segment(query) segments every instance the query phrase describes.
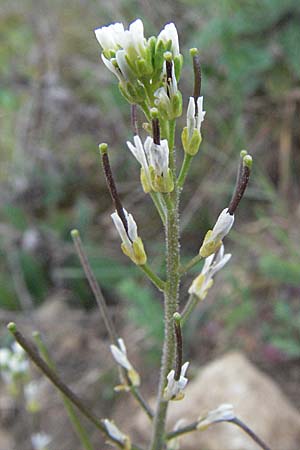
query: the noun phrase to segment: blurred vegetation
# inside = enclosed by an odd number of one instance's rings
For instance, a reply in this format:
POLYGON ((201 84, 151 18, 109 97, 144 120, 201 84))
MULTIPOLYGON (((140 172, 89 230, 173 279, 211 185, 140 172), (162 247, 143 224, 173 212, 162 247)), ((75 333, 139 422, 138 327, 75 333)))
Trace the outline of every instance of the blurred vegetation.
MULTIPOLYGON (((68 231, 75 226, 80 229, 94 268, 111 304, 123 304, 125 316, 145 330, 152 350, 161 338, 161 304, 157 295, 119 251, 119 241, 110 223, 111 204, 99 166, 97 147, 98 141, 108 141, 111 147, 112 163, 125 205, 135 215, 153 265, 163 271, 162 236, 158 217, 141 191, 138 179, 138 169, 125 147, 125 140, 131 137, 129 111, 118 91, 116 84, 99 59, 99 47, 93 35, 93 29, 106 23, 120 20, 128 23, 138 16, 143 18, 147 35, 158 31, 166 22, 175 21, 181 36, 181 46, 186 62, 181 87, 185 98, 191 94, 192 69, 189 63, 188 48, 198 46, 202 54, 204 103, 207 114, 203 129, 202 153, 193 165, 182 203, 182 246, 185 259, 194 256, 205 232, 230 197, 234 182, 237 156, 241 148, 247 148, 254 156, 255 164, 250 187, 237 215, 235 231, 227 241, 227 249, 233 253, 233 261, 216 283, 212 300, 195 321, 204 320, 204 325, 217 322, 223 331, 225 347, 240 346, 249 351, 273 347, 289 357, 300 356, 299 313, 300 275, 299 186, 300 154, 299 112, 300 108, 300 4, 298 0, 216 0, 209 2, 202 0, 166 1, 156 8, 146 1, 117 0, 107 3, 91 0, 43 1, 25 0, 21 2, 4 0, 0 20, 0 117, 1 123, 0 146, 0 308, 13 310, 31 309, 63 290, 67 301, 75 307, 91 308, 94 304, 71 244, 68 231)), ((190 283, 190 277, 182 289, 183 294, 190 283)))

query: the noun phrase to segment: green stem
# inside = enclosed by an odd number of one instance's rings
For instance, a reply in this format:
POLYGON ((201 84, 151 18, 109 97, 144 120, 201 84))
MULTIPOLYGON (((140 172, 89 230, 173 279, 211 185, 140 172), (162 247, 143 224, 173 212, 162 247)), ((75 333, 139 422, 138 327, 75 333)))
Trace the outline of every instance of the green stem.
POLYGON ((165 225, 166 221, 166 214, 165 209, 162 203, 160 194, 156 192, 150 192, 150 195, 155 206, 159 214, 163 224, 165 225))
POLYGON ((168 374, 172 368, 174 358, 175 340, 173 322, 173 314, 178 310, 178 295, 180 278, 179 275, 179 237, 178 214, 178 196, 177 189, 173 195, 173 201, 168 197, 166 202, 167 208, 166 241, 167 277, 164 299, 165 317, 165 333, 162 358, 161 368, 156 411, 154 419, 154 423, 152 439, 150 447, 151 450, 162 450, 164 443, 165 423, 168 404, 163 398, 164 390, 168 374))
MULTIPOLYGON (((76 433, 77 434, 82 445, 86 450, 95 450, 91 442, 76 413, 70 401, 64 394, 60 393, 63 402, 71 423, 76 433)), ((56 371, 56 367, 41 337, 39 332, 35 332, 33 335, 36 344, 42 356, 45 360, 49 367, 54 371, 56 371)))
POLYGON ((157 276, 147 264, 138 266, 147 276, 150 280, 157 288, 158 289, 163 292, 165 288, 165 282, 158 276, 157 276))
POLYGON ((183 326, 187 320, 192 312, 199 302, 199 298, 195 295, 191 294, 181 314, 181 322, 183 326))
POLYGON ((191 162, 193 158, 192 156, 186 153, 184 155, 184 159, 182 165, 178 178, 177 182, 179 190, 180 188, 181 190, 183 186, 190 167, 191 162))
POLYGON ((199 254, 197 255, 189 261, 186 265, 181 267, 180 270, 180 274, 181 276, 185 274, 186 273, 203 259, 201 255, 199 254))
POLYGON ((174 175, 174 183, 175 181, 176 174, 175 171, 175 154, 174 150, 175 138, 176 120, 175 119, 169 121, 169 136, 168 140, 169 150, 170 151, 169 156, 169 166, 174 175))

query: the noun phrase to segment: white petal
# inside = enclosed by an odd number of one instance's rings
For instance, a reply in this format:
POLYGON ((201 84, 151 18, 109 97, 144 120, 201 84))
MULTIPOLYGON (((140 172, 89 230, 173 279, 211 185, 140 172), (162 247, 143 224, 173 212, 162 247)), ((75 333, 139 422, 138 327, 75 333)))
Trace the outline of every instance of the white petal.
MULTIPOLYGON (((130 240, 129 239, 122 221, 119 216, 117 212, 113 212, 115 213, 111 214, 111 217, 124 245, 130 250, 132 248, 132 244, 130 240)), ((127 210, 126 213, 124 209, 123 208, 126 217, 127 210)))
POLYGON ((151 151, 153 144, 153 139, 149 136, 148 135, 144 143, 144 147, 145 151, 149 164, 151 164, 151 151))
POLYGON ((126 354, 123 353, 118 347, 114 345, 110 345, 111 352, 116 362, 127 370, 131 370, 132 368, 132 366, 128 360, 126 354))
POLYGON ((9 349, 5 348, 1 348, 0 351, 0 366, 6 366, 8 363, 11 356, 11 351, 9 349))
POLYGON ((129 213, 127 217, 128 229, 128 234, 132 242, 134 242, 138 237, 137 230, 137 226, 135 221, 134 220, 132 215, 130 214, 129 213))
POLYGON ((34 450, 44 450, 46 447, 51 441, 51 437, 48 435, 42 432, 41 433, 37 433, 32 435, 31 438, 31 442, 34 450))
POLYGON ((197 103, 197 128, 200 133, 201 124, 203 121, 206 113, 207 112, 203 110, 203 96, 199 97, 198 96, 197 103))
POLYGON ((115 50, 121 45, 122 41, 122 37, 124 33, 124 28, 122 23, 116 23, 106 26, 96 29, 95 32, 96 37, 99 43, 102 47, 104 51, 107 50, 115 50))
POLYGON ((161 40, 165 43, 167 43, 170 39, 172 42, 172 49, 173 55, 174 57, 179 55, 179 43, 177 30, 173 22, 165 25, 164 29, 159 33, 158 37, 158 41, 161 40))
POLYGON ((126 437, 118 428, 113 422, 107 419, 104 419, 104 424, 108 433, 110 437, 122 443, 125 441, 126 437))
POLYGON ((111 61, 112 60, 107 59, 102 53, 101 56, 102 60, 105 65, 119 80, 119 81, 123 81, 123 79, 121 73, 119 71, 111 61))
POLYGON ((225 208, 220 214, 212 231, 211 238, 211 239, 216 241, 221 240, 228 234, 233 225, 234 221, 234 215, 229 214, 228 212, 228 208, 225 208))
POLYGON ((202 427, 206 427, 214 423, 225 421, 233 420, 236 417, 234 413, 233 406, 230 404, 221 404, 217 409, 210 411, 207 415, 207 416, 200 420, 199 424, 200 428, 202 427))
POLYGON ((185 362, 187 363, 184 363, 181 369, 181 376, 182 376, 184 377, 189 365, 189 362, 185 362))
POLYGON ((118 344, 121 351, 126 355, 127 355, 127 352, 125 344, 123 339, 122 338, 118 338, 118 344))
POLYGON ((190 120, 194 119, 195 115, 195 102, 194 97, 189 97, 189 101, 187 111, 187 119, 190 120))
POLYGON ((144 170, 146 175, 149 180, 147 181, 150 181, 149 167, 144 148, 143 147, 142 142, 139 136, 134 136, 134 146, 131 142, 127 141, 127 145, 130 150, 134 156, 140 164, 144 170))
POLYGON ((208 273, 214 258, 215 254, 210 255, 209 257, 205 258, 204 266, 203 267, 201 271, 201 274, 204 275, 208 273))
POLYGON ((125 50, 118 50, 116 53, 116 59, 121 72, 125 79, 128 80, 132 78, 132 73, 128 64, 125 57, 125 50))
POLYGON ((225 266, 230 259, 231 258, 231 254, 225 254, 223 258, 217 263, 213 264, 212 268, 210 272, 210 276, 212 277, 225 266))

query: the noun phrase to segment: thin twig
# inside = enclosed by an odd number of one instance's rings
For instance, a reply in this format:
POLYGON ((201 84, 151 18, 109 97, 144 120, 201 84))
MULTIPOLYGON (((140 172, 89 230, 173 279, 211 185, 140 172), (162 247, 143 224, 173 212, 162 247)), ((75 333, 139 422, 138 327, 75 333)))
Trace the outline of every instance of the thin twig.
POLYGON ((128 234, 128 226, 127 221, 119 195, 115 184, 112 172, 110 165, 107 149, 107 144, 100 144, 99 149, 100 147, 100 153, 101 155, 103 168, 108 188, 113 202, 116 210, 123 224, 127 234, 128 234))
POLYGON ((71 233, 75 248, 89 284, 91 289, 93 293, 102 316, 110 339, 111 343, 116 343, 118 336, 108 310, 105 299, 102 292, 99 284, 97 281, 89 262, 87 255, 85 251, 81 240, 80 235, 78 230, 72 230, 71 233))
MULTIPOLYGON (((223 422, 231 423, 239 427, 249 436, 264 450, 271 450, 271 448, 262 441, 248 426, 239 419, 235 418, 231 420, 225 420, 217 422, 214 424, 221 423, 225 423, 223 422)), ((169 440, 176 438, 183 435, 194 431, 198 431, 198 426, 199 422, 195 420, 195 422, 183 427, 173 431, 167 434, 166 439, 169 440)))
POLYGON ((271 450, 271 448, 262 441, 248 426, 239 419, 237 418, 231 419, 233 420, 228 421, 228 423, 232 423, 234 424, 240 428, 247 434, 264 450, 271 450))
MULTIPOLYGON (((109 435, 106 428, 90 410, 86 407, 82 401, 61 379, 47 364, 40 356, 35 347, 18 331, 15 323, 11 322, 7 327, 8 329, 33 362, 60 392, 70 400, 72 404, 76 406, 80 412, 102 432, 109 440, 114 442, 119 448, 125 448, 120 442, 109 435)), ((133 444, 132 450, 141 450, 140 448, 133 444)))

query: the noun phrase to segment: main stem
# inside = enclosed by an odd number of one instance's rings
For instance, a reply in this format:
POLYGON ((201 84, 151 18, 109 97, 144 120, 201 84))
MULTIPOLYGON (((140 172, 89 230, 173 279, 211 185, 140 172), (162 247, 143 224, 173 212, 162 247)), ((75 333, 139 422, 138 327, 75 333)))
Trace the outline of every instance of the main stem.
MULTIPOLYGON (((173 366, 175 341, 174 340, 173 314, 177 311, 178 307, 179 281, 180 283, 179 270, 179 234, 178 211, 178 192, 176 184, 172 194, 166 194, 167 217, 166 226, 166 250, 167 272, 167 277, 164 296, 165 328, 163 351, 162 356, 160 377, 157 402, 157 407, 154 418, 152 439, 150 447, 151 450, 162 450, 164 446, 165 436, 165 425, 168 403, 163 399, 164 389, 166 384, 167 376, 173 366)), ((170 126, 169 147, 173 156, 175 126, 170 126)), ((175 165, 174 156, 170 160, 170 166, 173 171, 175 180, 175 165)))

